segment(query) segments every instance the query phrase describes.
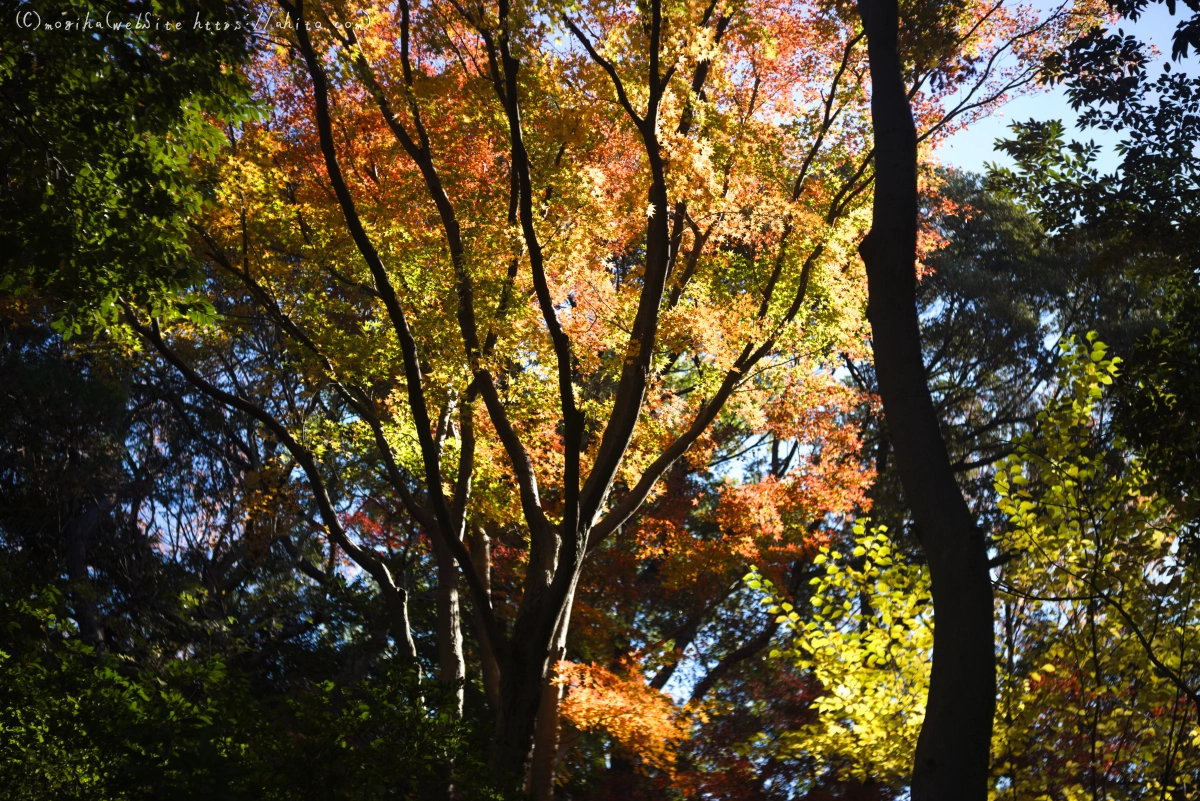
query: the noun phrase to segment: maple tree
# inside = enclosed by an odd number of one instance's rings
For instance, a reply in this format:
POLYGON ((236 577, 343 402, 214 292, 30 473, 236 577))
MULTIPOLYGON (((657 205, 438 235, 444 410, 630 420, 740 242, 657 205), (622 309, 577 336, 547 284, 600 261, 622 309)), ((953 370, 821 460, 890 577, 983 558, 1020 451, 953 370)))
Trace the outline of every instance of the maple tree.
MULTIPOLYGON (((455 583, 461 569, 499 678, 496 765, 519 773, 530 757, 537 706, 559 655, 584 557, 638 510, 670 466, 699 441, 717 416, 764 406, 811 366, 791 353, 825 354, 859 348, 858 279, 848 265, 870 179, 859 36, 854 17, 817 7, 799 14, 766 7, 649 9, 642 22, 600 7, 552 26, 522 8, 398 7, 388 20, 382 8, 283 6, 295 23, 294 59, 264 54, 262 79, 282 115, 273 125, 247 126, 230 151, 224 210, 203 232, 211 256, 300 350, 315 382, 334 392, 345 418, 328 422, 364 450, 376 450, 405 511, 429 533, 442 571, 442 679, 463 676, 455 583), (529 540, 527 571, 508 599, 508 632, 465 544, 468 525, 516 525, 529 540), (333 321, 323 303, 291 301, 286 283, 323 282, 349 320, 333 321), (329 188, 298 179, 326 174, 329 188), (340 151, 335 135, 356 131, 340 151), (375 22, 352 27, 356 11, 375 22), (781 128, 790 114, 809 122, 781 128), (391 326, 377 325, 380 302, 391 326), (804 113, 804 96, 823 101, 804 113), (779 43, 760 53, 762 36, 779 43), (619 37, 638 46, 613 50, 619 37)), ((241 404, 284 439, 314 488, 331 538, 394 597, 396 633, 407 631, 404 595, 382 560, 350 539, 332 500, 324 501, 316 457, 266 411, 241 404)), ((941 124, 940 98, 977 81, 994 98, 1009 86, 964 70, 954 41, 917 54, 917 80, 935 87, 922 95, 931 136, 941 124)), ((970 37, 1028 37, 999 6, 981 6, 960 22, 970 37)), ((159 332, 134 323, 170 359, 174 352, 159 332)), ((236 397, 209 382, 211 392, 236 406, 236 397)))

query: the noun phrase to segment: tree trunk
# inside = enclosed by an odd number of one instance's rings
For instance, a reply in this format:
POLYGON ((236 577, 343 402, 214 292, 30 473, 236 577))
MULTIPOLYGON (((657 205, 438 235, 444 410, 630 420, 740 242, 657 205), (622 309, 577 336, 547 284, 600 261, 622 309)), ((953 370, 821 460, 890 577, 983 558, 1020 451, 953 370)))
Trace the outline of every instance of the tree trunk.
MULTIPOLYGON (((487 635, 480 611, 476 604, 475 619, 485 697, 489 707, 494 714, 498 714, 500 674, 494 648, 487 635)), ((472 564, 480 578, 487 596, 490 600, 491 594, 490 551, 490 537, 481 526, 474 531, 470 539, 470 552, 472 564)))
POLYGON ((510 644, 508 657, 502 666, 500 688, 500 706, 498 711, 491 768, 501 775, 502 783, 520 786, 526 776, 532 750, 537 709, 540 705, 545 666, 548 661, 548 652, 538 653, 533 644, 515 637, 510 644), (537 669, 540 662, 542 670, 537 669))
POLYGON ((918 216, 917 139, 898 48, 898 0, 858 0, 867 39, 872 82, 871 107, 875 138, 876 179, 872 229, 859 249, 867 269, 869 297, 868 310, 880 394, 897 470, 930 568, 935 618, 933 663, 925 720, 917 745, 911 792, 912 801, 966 801, 986 799, 995 695, 993 608, 986 544, 955 482, 925 376, 915 298, 915 266, 918 216))
POLYGON ((449 550, 439 538, 433 537, 437 567, 438 582, 436 596, 436 606, 439 664, 439 681, 445 685, 455 687, 453 705, 450 711, 456 717, 461 718, 463 711, 465 675, 465 665, 462 640, 458 566, 449 550))
POLYGON ((87 560, 87 543, 100 527, 103 515, 110 508, 93 504, 85 508, 83 512, 64 527, 63 538, 74 616, 80 631, 80 638, 83 643, 94 648, 97 656, 102 656, 107 648, 98 608, 95 600, 96 594, 88 573, 87 560))
POLYGON ((568 626, 580 565, 575 563, 565 598, 556 611, 550 605, 550 598, 541 597, 538 618, 518 622, 513 631, 501 672, 500 703, 492 761, 492 767, 517 785, 524 784, 530 772, 539 713, 542 708, 543 692, 556 657, 555 647, 560 630, 565 634, 568 626))
POLYGON ((555 788, 554 777, 559 755, 560 720, 559 716, 563 687, 555 682, 554 666, 565 657, 566 631, 566 619, 557 631, 550 663, 551 669, 544 683, 537 717, 534 747, 530 773, 529 792, 534 801, 553 801, 555 788))

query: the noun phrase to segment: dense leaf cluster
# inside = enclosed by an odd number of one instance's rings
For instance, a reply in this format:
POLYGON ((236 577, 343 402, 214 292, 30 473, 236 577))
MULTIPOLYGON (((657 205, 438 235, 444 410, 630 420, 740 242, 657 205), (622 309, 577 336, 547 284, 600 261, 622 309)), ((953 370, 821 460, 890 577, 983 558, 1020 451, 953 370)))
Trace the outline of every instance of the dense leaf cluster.
POLYGON ((7 1, 0 10, 6 22, 0 32, 0 102, 5 123, 0 128, 0 283, 8 291, 36 289, 53 293, 63 302, 57 326, 66 334, 78 333, 96 315, 115 320, 112 304, 120 294, 164 309, 173 305, 193 313, 203 307, 178 296, 198 279, 186 247, 187 217, 198 210, 204 194, 192 176, 192 159, 220 145, 220 131, 213 123, 247 115, 247 84, 238 70, 250 53, 249 30, 214 33, 195 29, 194 20, 249 23, 249 4, 198 0, 171 2, 128 2, 79 0, 48 6, 7 1), (159 29, 165 23, 183 23, 180 30, 159 29))

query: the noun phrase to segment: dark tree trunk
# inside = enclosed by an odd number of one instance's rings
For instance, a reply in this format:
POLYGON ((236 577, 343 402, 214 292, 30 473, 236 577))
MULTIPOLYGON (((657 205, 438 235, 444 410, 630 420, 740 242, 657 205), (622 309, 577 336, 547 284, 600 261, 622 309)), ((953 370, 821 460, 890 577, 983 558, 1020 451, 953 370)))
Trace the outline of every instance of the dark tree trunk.
MULTIPOLYGON (((525 630, 515 626, 501 670, 500 705, 491 766, 500 773, 507 773, 510 784, 522 784, 529 789, 539 717, 545 714, 543 707, 544 691, 554 663, 562 656, 557 644, 560 632, 564 638, 569 622, 579 570, 579 560, 571 559, 574 568, 563 603, 551 605, 542 598, 540 619, 529 620, 525 630)), ((556 746, 557 726, 554 733, 556 746)))
POLYGON ((553 801, 555 788, 555 772, 559 756, 560 718, 560 707, 564 689, 554 681, 555 675, 554 666, 565 657, 566 634, 566 620, 556 633, 551 660, 551 670, 543 685, 535 732, 535 740, 528 785, 529 792, 534 801, 553 801))
POLYGON ((490 766, 500 776, 503 783, 514 786, 522 786, 527 775, 533 749, 537 711, 540 705, 545 667, 548 663, 549 652, 543 652, 531 643, 523 643, 515 638, 501 669, 500 700, 490 766))
POLYGON ((858 0, 867 37, 871 77, 876 173, 872 229, 859 250, 866 264, 869 294, 868 310, 880 393, 897 469, 930 568, 935 616, 934 654, 925 721, 917 745, 911 795, 914 801, 967 801, 986 798, 995 697, 993 609, 986 543, 955 482, 925 377, 915 298, 915 266, 918 216, 917 171, 917 138, 898 48, 898 0, 858 0))
POLYGON ((79 627, 81 642, 94 648, 98 657, 104 654, 106 645, 94 588, 89 576, 87 560, 87 550, 88 542, 100 528, 104 515, 110 507, 90 504, 81 514, 66 525, 63 531, 64 546, 74 616, 79 627))

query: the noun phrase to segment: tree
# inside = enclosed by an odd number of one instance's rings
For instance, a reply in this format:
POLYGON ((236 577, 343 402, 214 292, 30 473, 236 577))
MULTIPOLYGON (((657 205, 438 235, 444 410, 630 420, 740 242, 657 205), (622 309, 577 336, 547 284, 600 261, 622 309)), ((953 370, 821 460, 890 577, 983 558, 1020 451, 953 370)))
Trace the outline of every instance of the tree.
MULTIPOLYGON (((32 244, 6 265, 6 287, 46 298, 65 334, 97 336, 85 345, 33 344, 70 374, 88 348, 119 357, 117 400, 95 439, 110 452, 97 493, 114 499, 83 548, 72 549, 80 623, 107 644, 85 658, 163 669, 177 653, 226 659, 272 690, 381 678, 382 665, 437 677, 452 690, 424 695, 450 720, 491 706, 495 773, 544 797, 553 792, 562 692, 552 667, 568 654, 579 666, 565 716, 614 745, 613 759, 667 776, 681 764, 679 785, 697 787, 710 766, 732 783, 754 763, 733 752, 748 719, 728 710, 743 700, 761 706, 774 668, 756 661, 779 631, 770 618, 740 619, 738 577, 753 560, 785 586, 800 586, 835 520, 861 505, 867 471, 846 411, 865 400, 831 378, 837 355, 862 353, 862 278, 855 259, 876 160, 868 139, 863 31, 849 8, 763 3, 569 7, 309 3, 264 7, 263 46, 246 65, 242 33, 204 49, 194 38, 176 46, 140 28, 107 29, 72 49, 41 29, 23 39, 4 89, 15 106, 11 239, 32 244), (678 719, 660 692, 691 658, 705 670, 690 694, 726 709, 715 734, 674 740, 678 719), (647 736, 626 711, 588 712, 586 687, 620 688, 638 710, 656 709, 669 737, 647 736), (49 133, 36 119, 57 75, 84 82, 100 106, 63 96, 49 133), (247 115, 240 91, 248 82, 265 114, 247 115), (137 544, 138 559, 123 562, 120 535, 137 544), (613 605, 612 585, 625 583, 631 599, 613 605), (126 72, 107 68, 111 52, 128 61, 126 72), (572 609, 588 623, 572 641, 572 609), (148 353, 128 351, 130 329, 148 353), (45 173, 45 153, 66 167, 45 173)), ((1066 14, 1038 22, 991 3, 914 8, 905 30, 906 71, 925 143, 1029 80, 1028 58, 1006 72, 995 59, 1015 46, 1027 57, 1073 30, 1066 14)), ((60 530, 4 520, 4 540, 53 544, 30 561, 53 577, 60 530)), ((52 480, 37 487, 15 466, 11 497, 73 498, 52 480)), ((16 419, 42 445, 63 434, 30 403, 16 419)), ((806 715, 810 678, 791 670, 795 718, 806 715)), ((440 755, 442 789, 454 783, 459 756, 440 755)))
POLYGON ((207 400, 155 361, 131 360, 125 347, 73 337, 68 343, 50 329, 51 312, 16 301, 6 305, 0 352, 0 378, 5 386, 0 531, 0 624, 6 633, 0 660, 4 681, 0 789, 12 798, 379 798, 402 789, 426 796, 445 786, 445 758, 452 757, 452 778, 461 797, 498 797, 481 767, 486 736, 477 715, 462 723, 428 715, 441 696, 383 652, 377 625, 387 615, 374 591, 339 569, 336 553, 325 555, 312 538, 304 496, 292 493, 271 468, 271 443, 256 438, 248 423, 207 400))
MULTIPOLYGON (((1189 587, 1195 562, 1186 520, 1167 495, 1155 494, 1149 464, 1114 428, 1114 391, 1120 363, 1094 335, 1065 341, 1051 396, 993 474, 1003 526, 992 535, 999 553, 997 591, 1002 614, 995 635, 1003 661, 988 790, 998 798, 1055 797, 1143 798, 1148 795, 1183 796, 1197 779, 1196 600, 1189 587)), ((789 734, 778 747, 819 755, 826 769, 841 769, 893 790, 904 786, 903 768, 916 746, 922 714, 907 701, 928 687, 932 627, 928 618, 929 568, 892 547, 891 537, 858 524, 854 550, 822 549, 823 573, 813 578, 812 617, 779 598, 768 578, 748 576, 793 635, 783 656, 810 667, 819 681, 815 719, 789 734)))
POLYGON ((913 799, 985 798, 996 684, 992 632, 992 597, 986 544, 955 482, 925 376, 915 299, 918 198, 917 177, 917 137, 899 50, 899 12, 897 3, 872 0, 860 5, 870 56, 876 159, 876 182, 871 231, 860 248, 868 276, 868 312, 880 395, 899 474, 930 569, 930 583, 936 621, 928 701, 914 760, 912 791, 913 799))
POLYGON ((847 776, 865 786, 877 786, 881 793, 897 793, 908 781, 925 710, 913 705, 913 699, 927 695, 933 635, 929 605, 929 575, 925 566, 894 551, 885 526, 867 532, 865 520, 851 526, 852 537, 845 553, 825 545, 813 563, 822 566, 811 580, 810 613, 776 596, 773 583, 753 572, 746 577, 751 588, 763 590, 770 611, 793 635, 786 651, 773 650, 772 657, 785 656, 797 666, 811 673, 820 690, 813 704, 815 715, 802 727, 786 733, 778 744, 782 751, 801 753, 814 760, 820 770, 847 776))
POLYGON ((128 666, 95 666, 62 610, 63 599, 51 590, 23 597, 8 591, 21 583, 6 581, 0 616, 8 636, 0 658, 4 710, 0 717, 0 787, 10 799, 62 798, 83 801, 155 799, 165 797, 205 799, 371 799, 395 796, 432 797, 444 790, 443 757, 453 754, 459 797, 502 799, 483 773, 478 741, 469 723, 431 718, 419 696, 422 690, 413 677, 386 665, 370 682, 314 683, 291 695, 254 693, 249 675, 217 658, 177 659, 154 671, 131 670, 128 666))
MULTIPOLYGON (((1197 81, 1163 63, 1161 74, 1152 79, 1144 46, 1132 37, 1095 30, 1051 64, 1052 75, 1065 84, 1083 126, 1123 133, 1118 165, 1110 175, 1101 174, 1094 164, 1099 154, 1096 146, 1065 142, 1060 122, 1030 123, 1014 126, 1015 138, 1002 146, 1018 161, 1016 171, 997 171, 991 181, 1031 206, 1060 240, 1091 243, 1094 261, 1122 277, 1142 301, 1142 325, 1120 338, 1110 325, 1097 325, 1098 332, 1128 355, 1121 387, 1121 429, 1155 465, 1152 472, 1162 488, 1188 504, 1196 497, 1197 412, 1187 391, 1197 368, 1195 317, 1196 300, 1194 239, 1197 223, 1197 81), (1063 215, 1064 203, 1079 210, 1077 218, 1063 215)), ((1180 26, 1174 56, 1187 54, 1181 36, 1194 35, 1195 22, 1180 26)))
MULTIPOLYGON (((278 112, 269 122, 235 127, 216 171, 218 205, 197 230, 197 246, 210 262, 213 305, 230 310, 219 329, 166 328, 129 302, 125 320, 198 390, 255 419, 288 453, 286 469, 301 473, 329 539, 375 580, 389 603, 391 637, 409 642, 408 594, 393 572, 394 554, 357 539, 344 520, 357 507, 356 488, 330 480, 334 464, 387 476, 387 493, 431 542, 439 562, 440 676, 452 680, 463 674, 456 577, 466 577, 484 663, 495 660, 500 680, 493 764, 512 778, 522 775, 530 761, 539 704, 553 721, 558 690, 548 676, 561 651, 585 557, 634 516, 672 465, 697 444, 734 397, 762 409, 786 381, 757 379, 797 370, 788 352, 853 341, 856 329, 854 272, 842 271, 870 182, 872 155, 862 141, 861 38, 851 17, 834 8, 787 15, 773 6, 555 10, 545 18, 524 7, 397 6, 390 25, 382 8, 283 4, 285 48, 262 54, 254 73, 278 112), (257 402, 238 390, 251 363, 218 374, 192 364, 185 350, 218 355, 261 326, 278 332, 305 384, 301 395, 257 402), (525 573, 503 598, 484 579, 480 531, 511 532, 525 573), (319 411, 319 419, 297 429, 300 408, 319 411)), ((977 97, 950 111, 983 110, 1022 77, 964 68, 963 41, 999 34, 1027 40, 1047 29, 988 6, 970 7, 949 26, 934 14, 923 24, 963 33, 930 41, 915 65, 929 138, 945 127, 940 102, 960 86, 978 86, 977 97)), ((547 722, 544 748, 553 751, 553 723, 547 722)))
MULTIPOLYGON (((1194 710, 1186 668, 1191 600, 1184 575, 1192 561, 1187 548, 1194 495, 1195 414, 1187 395, 1177 394, 1195 371, 1196 336, 1188 310, 1194 303, 1194 253, 1188 243, 1195 226, 1195 81, 1164 66, 1152 80, 1144 47, 1132 37, 1096 30, 1050 64, 1051 74, 1066 85, 1083 125, 1122 132, 1118 167, 1106 176, 1096 168, 1097 148, 1064 140, 1060 123, 1026 123, 1004 146, 1019 162, 1016 171, 997 171, 992 181, 1026 201, 1061 241, 1087 243, 1099 268, 1120 277, 1141 300, 1145 322, 1129 336, 1118 338, 1125 361, 1119 371, 1111 368, 1104 346, 1068 352, 1071 370, 1061 401, 1050 406, 1040 429, 1013 458, 1024 486, 1001 480, 1015 537, 1038 543, 1036 553, 1010 546, 1018 557, 1002 576, 1010 596, 1005 609, 1008 654, 1045 642, 1030 669, 1016 665, 1007 698, 1017 698, 1022 688, 1054 705, 1069 702, 1079 713, 1062 722, 1038 717, 1009 700, 1005 732, 1031 728, 1028 738, 1010 734, 1004 749, 1011 787, 1037 785, 1122 796, 1180 792, 1195 780, 1187 732, 1194 710), (1061 637, 1048 633, 1061 619, 1069 623, 1061 637), (1151 737, 1160 744, 1165 729, 1166 749, 1145 749, 1151 737), (1079 214, 1065 216, 1059 203, 1073 203, 1079 214), (1164 650, 1185 660, 1177 665, 1164 661, 1164 650), (1035 744, 1052 742, 1052 754, 1035 744)), ((1172 57, 1186 56, 1195 20, 1179 25, 1172 57)), ((1101 318, 1096 325, 1108 340, 1112 324, 1101 318)), ((1145 5, 1130 6, 1135 16, 1145 5)))

